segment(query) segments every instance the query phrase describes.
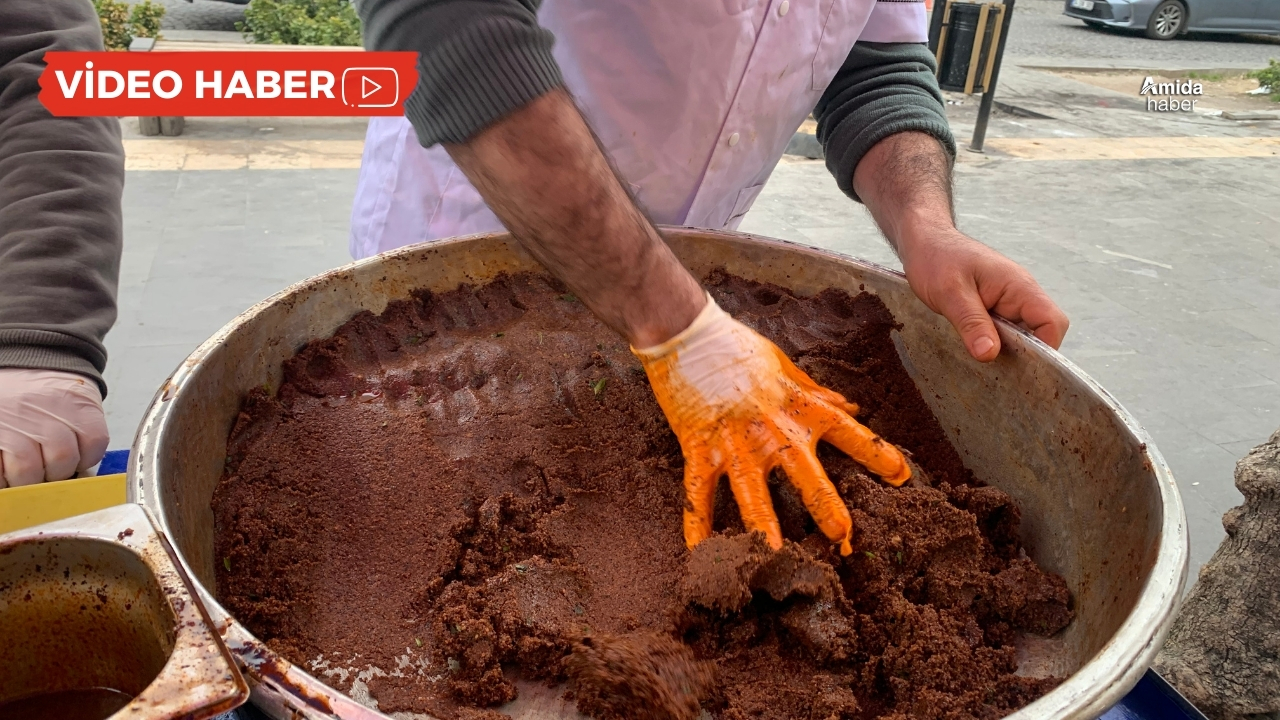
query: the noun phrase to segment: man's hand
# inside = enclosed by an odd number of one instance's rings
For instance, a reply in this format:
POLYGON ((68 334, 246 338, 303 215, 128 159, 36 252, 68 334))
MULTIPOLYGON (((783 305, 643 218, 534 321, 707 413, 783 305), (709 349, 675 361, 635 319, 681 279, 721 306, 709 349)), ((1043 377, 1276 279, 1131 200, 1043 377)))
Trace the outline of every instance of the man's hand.
POLYGON ((1026 270, 1011 260, 951 227, 935 229, 925 237, 901 242, 904 269, 913 291, 928 307, 947 318, 958 331, 971 355, 982 362, 993 360, 999 353, 1000 341, 990 313, 1024 326, 1044 342, 1056 349, 1061 345, 1069 324, 1068 319, 1026 270))
POLYGON ((67 479, 99 462, 105 453, 109 439, 99 391, 93 382, 78 374, 54 371, 9 368, 0 370, 0 488, 67 479))
POLYGON ((684 535, 690 549, 712 534, 714 494, 720 477, 727 474, 746 529, 763 532, 774 549, 782 548, 782 535, 765 480, 773 468, 781 467, 827 538, 840 545, 842 554, 850 554, 851 515, 815 455, 820 438, 832 444, 893 485, 902 485, 912 474, 902 453, 852 418, 858 408, 839 394, 819 386, 770 341, 732 318, 708 298, 706 306, 689 328, 659 346, 633 351, 642 361, 658 401, 680 441, 685 461, 684 535))
POLYGON ((1026 269, 956 229, 952 218, 949 157, 940 144, 928 134, 909 132, 891 136, 877 143, 860 161, 854 175, 854 187, 901 258, 906 276, 914 292, 927 306, 946 317, 959 332, 971 356, 983 362, 995 360, 1001 345, 991 313, 1023 325, 1048 345, 1058 349, 1070 325, 1067 318, 1026 269))

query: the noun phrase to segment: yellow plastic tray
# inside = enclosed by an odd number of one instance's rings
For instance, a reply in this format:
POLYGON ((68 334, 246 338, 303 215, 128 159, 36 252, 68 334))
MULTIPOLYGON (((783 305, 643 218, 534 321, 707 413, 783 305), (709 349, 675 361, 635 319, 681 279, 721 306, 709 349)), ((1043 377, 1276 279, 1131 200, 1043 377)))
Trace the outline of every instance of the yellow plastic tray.
POLYGON ((16 531, 37 525, 115 506, 126 502, 126 475, 121 473, 109 475, 75 479, 0 489, 0 534, 16 531))

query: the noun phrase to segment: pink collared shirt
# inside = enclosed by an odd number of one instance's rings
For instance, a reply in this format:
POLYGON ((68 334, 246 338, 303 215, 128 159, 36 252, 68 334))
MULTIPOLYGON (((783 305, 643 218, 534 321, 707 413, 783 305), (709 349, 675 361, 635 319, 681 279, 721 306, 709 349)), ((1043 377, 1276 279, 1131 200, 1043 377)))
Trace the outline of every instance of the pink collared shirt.
MULTIPOLYGON (((569 89, 633 193, 655 223, 735 229, 765 184, 796 128, 811 111, 856 42, 925 42, 927 33, 924 3, 920 0, 629 0, 623 3, 594 0, 544 0, 538 21, 557 35, 553 52, 569 89)), ((440 145, 423 149, 405 118, 371 118, 351 220, 351 255, 360 258, 409 244, 470 233, 502 230, 500 223, 440 145)))

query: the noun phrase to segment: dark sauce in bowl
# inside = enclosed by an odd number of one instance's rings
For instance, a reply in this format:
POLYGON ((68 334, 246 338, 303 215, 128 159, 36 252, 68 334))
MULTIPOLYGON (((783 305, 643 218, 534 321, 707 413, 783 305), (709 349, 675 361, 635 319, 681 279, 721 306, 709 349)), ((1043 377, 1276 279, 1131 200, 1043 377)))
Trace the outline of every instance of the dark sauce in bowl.
POLYGON ((132 700, 134 696, 109 688, 84 688, 43 693, 0 702, 0 717, 4 720, 104 720, 120 710, 132 700))

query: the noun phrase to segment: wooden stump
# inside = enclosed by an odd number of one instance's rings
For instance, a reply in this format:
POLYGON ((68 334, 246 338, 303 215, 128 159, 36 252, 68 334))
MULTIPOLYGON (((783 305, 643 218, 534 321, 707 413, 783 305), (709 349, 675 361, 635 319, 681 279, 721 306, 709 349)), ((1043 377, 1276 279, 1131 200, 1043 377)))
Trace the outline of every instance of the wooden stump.
POLYGON ((1236 465, 1235 484, 1245 498, 1245 504, 1224 514, 1223 523, 1228 536, 1208 563, 1201 570, 1198 581, 1185 602, 1154 667, 1189 700, 1213 720, 1254 720, 1280 716, 1280 429, 1265 443, 1254 449, 1236 465))
POLYGON ((168 136, 180 136, 185 126, 185 117, 138 117, 140 135, 149 136, 163 135, 168 136))

